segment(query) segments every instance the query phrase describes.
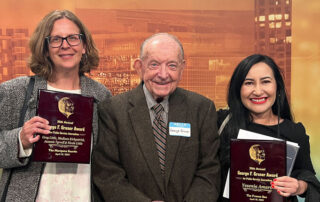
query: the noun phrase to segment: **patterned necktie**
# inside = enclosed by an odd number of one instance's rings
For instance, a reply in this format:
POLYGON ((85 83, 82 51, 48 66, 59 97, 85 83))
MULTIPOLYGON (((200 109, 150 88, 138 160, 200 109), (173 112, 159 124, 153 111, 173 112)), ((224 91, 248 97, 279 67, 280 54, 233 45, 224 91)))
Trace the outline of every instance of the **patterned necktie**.
POLYGON ((155 138, 155 142, 159 158, 161 171, 164 173, 165 167, 165 156, 166 142, 167 128, 162 116, 162 111, 163 113, 164 109, 162 105, 158 103, 152 107, 155 113, 155 118, 153 122, 153 133, 155 138))

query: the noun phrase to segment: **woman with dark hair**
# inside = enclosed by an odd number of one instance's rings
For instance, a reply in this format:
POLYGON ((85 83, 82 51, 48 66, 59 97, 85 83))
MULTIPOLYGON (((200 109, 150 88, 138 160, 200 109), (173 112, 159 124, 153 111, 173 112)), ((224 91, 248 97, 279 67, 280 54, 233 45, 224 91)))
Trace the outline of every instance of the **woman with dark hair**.
POLYGON ((83 75, 98 67, 99 61, 98 53, 90 33, 84 25, 72 12, 65 10, 57 10, 49 13, 41 20, 30 39, 29 45, 31 52, 29 64, 31 71, 36 75, 32 77, 19 77, 3 83, 0 86, 0 166, 3 170, 0 185, 0 201, 91 201, 91 164, 53 163, 32 162, 31 155, 33 146, 40 138, 39 134, 49 134, 51 127, 46 119, 36 116, 37 96, 38 89, 45 89, 78 94, 95 98, 92 126, 92 141, 94 146, 97 141, 98 128, 97 103, 111 96, 110 92, 101 84, 83 75), (25 116, 20 123, 21 109, 25 109, 25 116), (30 80, 34 82, 32 92, 29 88, 30 80), (30 97, 26 96, 30 92, 30 97))
MULTIPOLYGON (((300 147, 293 169, 291 176, 285 176, 279 177, 273 180, 270 186, 280 194, 293 202, 297 201, 296 194, 306 198, 306 201, 320 201, 319 195, 320 185, 315 175, 310 156, 310 151, 309 138, 306 134, 304 126, 300 123, 295 123, 292 116, 285 89, 285 85, 278 66, 270 57, 263 55, 256 54, 247 57, 238 64, 230 80, 228 94, 228 110, 218 110, 218 126, 223 127, 219 130, 221 138, 220 158, 222 170, 222 193, 230 166, 230 139, 236 139, 239 129, 243 129, 262 134, 274 137, 280 136, 281 139, 287 140, 298 143, 300 147)), ((220 201, 227 201, 229 200, 220 196, 220 201)))

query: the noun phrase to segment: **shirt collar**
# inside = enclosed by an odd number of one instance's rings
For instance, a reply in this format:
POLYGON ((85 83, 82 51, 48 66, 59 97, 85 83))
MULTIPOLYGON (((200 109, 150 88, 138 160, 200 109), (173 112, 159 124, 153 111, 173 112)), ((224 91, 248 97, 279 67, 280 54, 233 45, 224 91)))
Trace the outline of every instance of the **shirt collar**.
MULTIPOLYGON (((157 103, 153 98, 151 94, 146 87, 144 83, 143 85, 143 89, 146 99, 147 104, 149 111, 154 105, 158 104, 157 103)), ((170 96, 165 97, 160 103, 163 107, 165 112, 168 113, 169 109, 169 103, 168 98, 170 96)))

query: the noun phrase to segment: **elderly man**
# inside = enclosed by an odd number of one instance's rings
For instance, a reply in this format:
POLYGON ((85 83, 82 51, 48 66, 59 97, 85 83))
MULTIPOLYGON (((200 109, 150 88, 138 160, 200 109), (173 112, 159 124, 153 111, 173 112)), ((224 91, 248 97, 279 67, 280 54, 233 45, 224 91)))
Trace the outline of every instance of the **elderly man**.
POLYGON ((220 185, 220 166, 217 154, 219 145, 219 140, 217 132, 215 107, 213 102, 200 95, 177 87, 182 75, 185 64, 183 48, 178 39, 172 35, 165 33, 160 33, 152 36, 145 40, 141 47, 140 59, 135 60, 134 66, 142 81, 140 85, 131 91, 114 97, 109 101, 101 103, 99 107, 100 115, 98 144, 93 154, 93 179, 97 197, 105 201, 122 201, 126 202, 161 201, 171 202, 190 201, 194 202, 205 201, 217 201, 220 185))

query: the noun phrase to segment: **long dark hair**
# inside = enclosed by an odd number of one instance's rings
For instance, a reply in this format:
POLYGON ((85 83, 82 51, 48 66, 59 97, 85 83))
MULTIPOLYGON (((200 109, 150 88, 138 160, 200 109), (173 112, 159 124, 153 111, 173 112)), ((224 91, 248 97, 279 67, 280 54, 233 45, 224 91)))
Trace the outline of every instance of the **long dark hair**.
POLYGON ((293 120, 285 89, 285 85, 279 68, 272 58, 265 55, 258 54, 254 54, 249 56, 240 62, 234 71, 229 84, 228 97, 227 99, 230 112, 232 116, 229 122, 228 127, 229 131, 228 132, 232 137, 236 137, 238 133, 239 129, 246 129, 247 124, 252 120, 250 115, 250 111, 245 107, 241 101, 240 91, 243 83, 246 77, 252 66, 260 62, 267 64, 272 70, 274 75, 277 86, 277 93, 275 102, 272 107, 273 114, 279 114, 281 118, 286 119, 293 120))

